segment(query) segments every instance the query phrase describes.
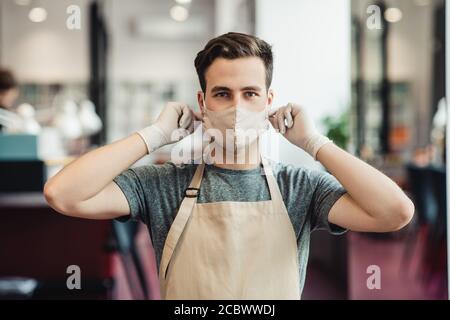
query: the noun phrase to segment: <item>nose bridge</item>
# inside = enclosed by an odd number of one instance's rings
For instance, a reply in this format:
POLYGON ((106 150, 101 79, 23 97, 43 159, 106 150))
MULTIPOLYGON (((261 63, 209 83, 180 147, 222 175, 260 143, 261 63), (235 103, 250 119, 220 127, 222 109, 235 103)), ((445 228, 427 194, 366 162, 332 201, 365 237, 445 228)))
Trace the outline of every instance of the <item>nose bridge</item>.
POLYGON ((233 97, 232 100, 232 105, 235 107, 239 106, 241 103, 241 95, 240 97, 241 93, 238 91, 236 92, 231 96, 233 97))

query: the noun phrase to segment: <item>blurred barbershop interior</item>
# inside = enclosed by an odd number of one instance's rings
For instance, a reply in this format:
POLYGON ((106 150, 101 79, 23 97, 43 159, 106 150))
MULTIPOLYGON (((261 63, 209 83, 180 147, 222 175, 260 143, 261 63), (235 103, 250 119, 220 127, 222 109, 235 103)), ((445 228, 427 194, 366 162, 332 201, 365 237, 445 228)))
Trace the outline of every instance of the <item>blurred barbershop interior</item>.
MULTIPOLYGON (((198 109, 196 94, 200 87, 194 66, 194 57, 212 37, 231 31, 253 34, 273 45, 275 108, 292 101, 306 106, 320 130, 342 148, 362 159, 387 175, 400 186, 415 204, 415 216, 408 226, 395 233, 348 233, 337 237, 322 231, 313 232, 303 299, 397 299, 448 300, 448 272, 446 142, 449 63, 450 2, 442 0, 161 0, 0 0, 0 299, 160 299, 157 269, 152 243, 144 226, 139 222, 81 220, 57 214, 45 201, 42 188, 48 179, 77 157, 89 151, 122 138, 154 122, 167 101, 180 101, 198 109), (70 290, 66 282, 77 267, 82 273, 81 290, 70 290), (375 265, 382 271, 381 288, 371 288, 367 281, 375 265)), ((326 170, 300 149, 277 136, 278 153, 269 155, 278 161, 321 170, 326 170)), ((167 162, 170 156, 170 146, 141 159, 135 165, 167 162)))

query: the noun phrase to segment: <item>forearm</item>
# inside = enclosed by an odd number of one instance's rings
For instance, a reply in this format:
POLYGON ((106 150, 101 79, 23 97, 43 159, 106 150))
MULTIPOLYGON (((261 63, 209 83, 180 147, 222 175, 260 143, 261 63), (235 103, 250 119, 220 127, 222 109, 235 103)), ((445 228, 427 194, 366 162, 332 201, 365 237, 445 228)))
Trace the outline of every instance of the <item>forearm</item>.
POLYGON ((77 203, 89 199, 98 193, 118 175, 125 170, 142 157, 146 155, 147 149, 145 143, 137 133, 120 140, 89 152, 70 163, 48 181, 45 186, 44 193, 59 201, 67 203, 77 203))
POLYGON ((343 186, 355 202, 371 216, 378 219, 390 219, 393 212, 400 214, 409 211, 412 204, 410 200, 395 182, 378 170, 332 143, 328 143, 320 148, 317 155, 317 160, 321 162, 324 166, 343 186))

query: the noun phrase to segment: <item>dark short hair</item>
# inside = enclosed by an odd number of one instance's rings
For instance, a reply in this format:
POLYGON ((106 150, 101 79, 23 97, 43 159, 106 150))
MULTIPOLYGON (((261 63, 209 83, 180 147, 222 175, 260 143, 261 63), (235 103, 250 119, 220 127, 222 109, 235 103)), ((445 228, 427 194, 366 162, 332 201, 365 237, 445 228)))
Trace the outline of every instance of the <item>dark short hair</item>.
POLYGON ((0 68, 0 93, 11 89, 17 87, 17 83, 11 71, 10 71, 6 69, 0 68))
POLYGON ((258 57, 262 59, 265 67, 266 89, 270 87, 272 81, 273 67, 273 57, 271 45, 259 38, 248 34, 233 32, 229 32, 208 41, 204 49, 199 52, 195 59, 195 66, 199 79, 201 88, 203 92, 206 92, 206 85, 205 74, 208 68, 213 62, 217 58, 235 59, 245 57, 258 57))

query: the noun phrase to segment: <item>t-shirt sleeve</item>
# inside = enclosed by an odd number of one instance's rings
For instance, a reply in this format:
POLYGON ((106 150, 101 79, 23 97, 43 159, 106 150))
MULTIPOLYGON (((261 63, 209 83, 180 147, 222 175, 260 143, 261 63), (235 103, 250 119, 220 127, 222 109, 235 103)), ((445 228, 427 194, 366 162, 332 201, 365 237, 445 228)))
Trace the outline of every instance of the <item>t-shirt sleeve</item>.
POLYGON ((184 189, 189 182, 194 166, 177 166, 173 163, 167 162, 164 164, 149 164, 127 169, 112 180, 117 184, 124 194, 129 204, 130 210, 130 215, 121 217, 115 219, 124 223, 130 219, 140 221, 149 226, 165 224, 175 216, 177 207, 183 198, 184 189))
POLYGON ((137 175, 142 172, 142 168, 131 168, 126 170, 112 180, 119 186, 128 202, 130 210, 130 215, 117 218, 115 220, 122 222, 125 222, 129 220, 139 221, 147 223, 146 208, 146 202, 144 190, 140 177, 137 175))
POLYGON ((311 232, 317 230, 327 230, 330 234, 339 235, 344 233, 348 230, 328 221, 328 215, 332 207, 340 197, 346 193, 345 189, 335 177, 326 171, 312 170, 310 173, 310 177, 314 189, 311 207, 312 210, 311 215, 311 232))

